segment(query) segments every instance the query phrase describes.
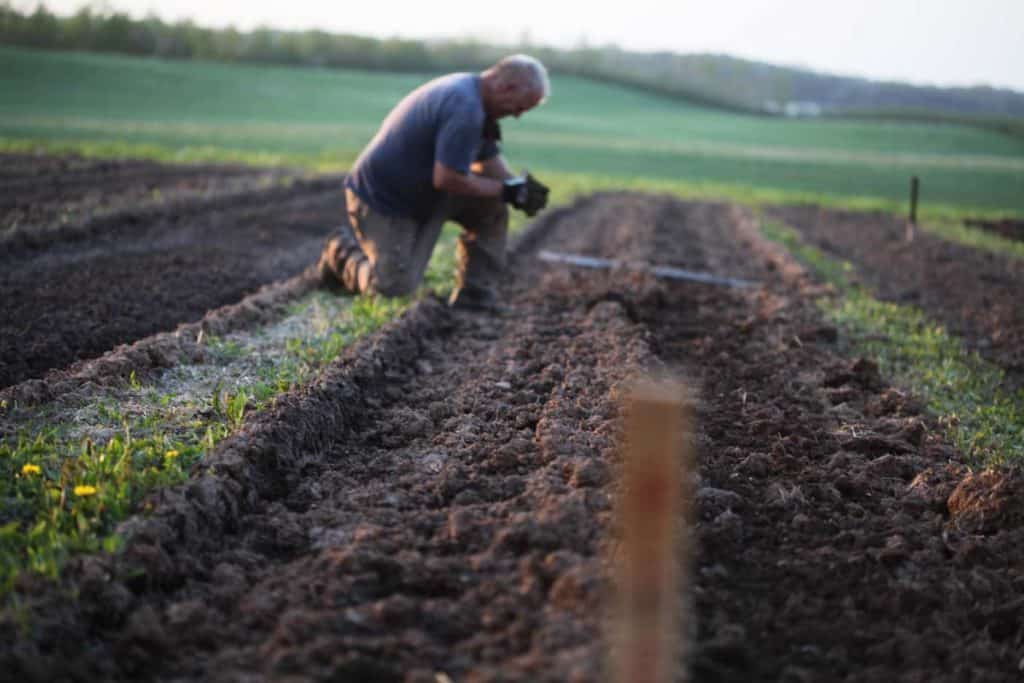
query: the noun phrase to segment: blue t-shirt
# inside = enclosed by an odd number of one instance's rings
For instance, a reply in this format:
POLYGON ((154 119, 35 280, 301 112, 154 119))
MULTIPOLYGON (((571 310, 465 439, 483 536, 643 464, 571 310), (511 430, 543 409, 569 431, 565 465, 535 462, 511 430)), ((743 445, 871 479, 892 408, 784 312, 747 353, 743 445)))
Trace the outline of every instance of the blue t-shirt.
POLYGON ((385 119, 376 135, 360 155, 346 180, 346 185, 377 213, 425 220, 444 194, 433 187, 433 168, 435 160, 459 172, 468 173, 472 162, 495 157, 499 151, 497 142, 484 139, 483 132, 486 116, 481 96, 479 74, 459 73, 437 78, 421 86, 401 100, 385 119))

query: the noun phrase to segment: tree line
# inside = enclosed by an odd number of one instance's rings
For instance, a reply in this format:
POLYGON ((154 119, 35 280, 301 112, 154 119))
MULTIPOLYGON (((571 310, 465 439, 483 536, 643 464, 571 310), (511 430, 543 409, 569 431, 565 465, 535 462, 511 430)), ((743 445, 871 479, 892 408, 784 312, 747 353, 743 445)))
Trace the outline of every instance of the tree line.
POLYGON ((5 1, 0 7, 0 42, 10 45, 48 49, 98 51, 174 58, 358 68, 396 71, 430 70, 440 56, 431 55, 420 41, 392 39, 381 40, 353 35, 333 35, 321 31, 285 32, 262 28, 249 32, 242 32, 232 28, 222 29, 203 28, 188 20, 170 24, 154 16, 136 20, 126 13, 84 7, 72 16, 62 17, 52 13, 41 3, 32 13, 21 13, 5 1))

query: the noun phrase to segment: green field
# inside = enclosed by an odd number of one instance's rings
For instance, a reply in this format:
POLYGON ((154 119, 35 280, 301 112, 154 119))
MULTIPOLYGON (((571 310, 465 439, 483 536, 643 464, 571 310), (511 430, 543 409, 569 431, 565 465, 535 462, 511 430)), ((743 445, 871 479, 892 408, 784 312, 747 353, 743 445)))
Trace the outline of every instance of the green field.
MULTIPOLYGON (((921 176, 924 205, 948 205, 965 209, 1024 213, 1024 140, 965 126, 898 122, 775 119, 726 113, 619 87, 555 75, 552 98, 543 107, 505 125, 506 153, 513 165, 551 173, 583 173, 631 185, 673 183, 724 196, 816 199, 844 203, 855 198, 892 202, 905 200, 911 174, 921 176)), ((182 159, 233 158, 345 168, 353 160, 391 106, 425 77, 417 75, 186 62, 81 53, 46 52, 0 47, 0 137, 9 150, 26 141, 130 151, 146 145, 182 159)))

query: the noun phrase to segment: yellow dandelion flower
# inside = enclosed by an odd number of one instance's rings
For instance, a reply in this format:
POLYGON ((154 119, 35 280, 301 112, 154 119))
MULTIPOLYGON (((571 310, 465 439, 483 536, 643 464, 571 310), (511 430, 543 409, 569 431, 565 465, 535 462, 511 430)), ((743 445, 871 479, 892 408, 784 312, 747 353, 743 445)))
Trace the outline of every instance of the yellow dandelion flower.
POLYGON ((74 487, 74 494, 79 497, 86 497, 94 495, 97 493, 96 487, 89 485, 79 485, 74 487))
POLYGON ((165 457, 169 459, 177 458, 180 454, 181 453, 177 450, 169 450, 165 453, 165 457))
POLYGON ((41 473, 41 469, 38 465, 29 463, 23 466, 21 470, 22 474, 27 476, 30 475, 36 475, 41 473))

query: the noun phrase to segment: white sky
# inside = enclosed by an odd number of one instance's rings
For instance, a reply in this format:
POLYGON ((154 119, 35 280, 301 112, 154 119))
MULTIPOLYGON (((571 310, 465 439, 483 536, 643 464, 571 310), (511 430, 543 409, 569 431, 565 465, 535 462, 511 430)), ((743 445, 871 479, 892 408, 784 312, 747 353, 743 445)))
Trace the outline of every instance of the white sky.
MULTIPOLYGON (((682 53, 711 52, 847 75, 939 85, 992 85, 1024 91, 1024 0, 669 0, 589 1, 527 0, 404 0, 357 0, 353 2, 315 0, 108 0, 105 5, 138 16, 153 13, 166 20, 190 18, 202 25, 248 29, 261 25, 284 29, 318 29, 384 37, 476 37, 489 42, 516 42, 526 33, 532 42, 568 48, 584 41, 591 45, 615 44, 630 50, 665 50, 682 53)), ((71 13, 87 3, 82 0, 45 0, 46 7, 61 14, 71 13)), ((15 7, 35 7, 35 0, 15 0, 15 7)))

